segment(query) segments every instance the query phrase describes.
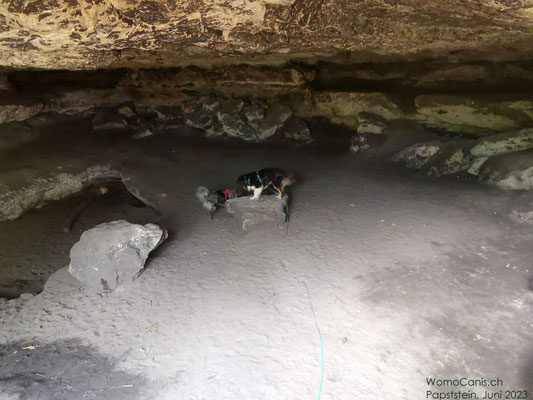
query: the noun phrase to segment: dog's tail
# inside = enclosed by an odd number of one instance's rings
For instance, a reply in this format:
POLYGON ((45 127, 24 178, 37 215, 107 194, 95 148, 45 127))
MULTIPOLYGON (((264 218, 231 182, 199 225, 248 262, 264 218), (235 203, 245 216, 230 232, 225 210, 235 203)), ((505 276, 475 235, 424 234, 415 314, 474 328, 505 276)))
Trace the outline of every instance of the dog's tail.
POLYGON ((294 171, 288 171, 286 175, 283 179, 282 181, 282 185, 283 187, 291 185, 295 183, 297 179, 296 175, 294 171))
POLYGON ((200 186, 199 186, 196 191, 196 197, 198 198, 200 202, 204 202, 206 200, 209 193, 209 191, 206 187, 200 186))

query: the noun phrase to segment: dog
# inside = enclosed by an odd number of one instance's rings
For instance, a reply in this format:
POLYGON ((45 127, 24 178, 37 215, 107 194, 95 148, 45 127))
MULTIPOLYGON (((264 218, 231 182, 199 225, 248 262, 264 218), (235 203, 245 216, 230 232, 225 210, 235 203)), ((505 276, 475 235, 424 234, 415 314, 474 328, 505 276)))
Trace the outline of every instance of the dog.
POLYGON ((224 205, 227 200, 236 198, 241 197, 248 194, 240 190, 223 190, 211 191, 205 187, 201 186, 196 189, 196 196, 202 204, 203 208, 208 212, 211 218, 212 218, 217 209, 224 205))
POLYGON ((284 188, 296 182, 296 176, 294 172, 278 168, 266 168, 255 172, 251 172, 240 176, 237 181, 238 185, 244 190, 248 192, 253 192, 252 200, 259 200, 261 195, 264 190, 271 187, 276 191, 280 200, 283 196, 283 192, 284 188))

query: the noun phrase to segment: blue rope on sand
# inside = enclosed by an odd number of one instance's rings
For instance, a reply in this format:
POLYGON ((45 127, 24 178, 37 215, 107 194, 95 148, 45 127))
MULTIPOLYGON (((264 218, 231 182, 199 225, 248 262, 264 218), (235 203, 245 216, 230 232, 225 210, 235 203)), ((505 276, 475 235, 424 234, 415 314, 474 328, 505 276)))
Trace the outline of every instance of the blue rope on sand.
POLYGON ((320 384, 318 399, 320 400, 321 398, 321 394, 323 385, 324 371, 324 349, 323 342, 320 330, 318 326, 314 309, 309 289, 304 280, 303 282, 306 288, 309 300, 311 307, 315 326, 319 335, 320 342, 321 348, 321 368, 322 368, 320 384))

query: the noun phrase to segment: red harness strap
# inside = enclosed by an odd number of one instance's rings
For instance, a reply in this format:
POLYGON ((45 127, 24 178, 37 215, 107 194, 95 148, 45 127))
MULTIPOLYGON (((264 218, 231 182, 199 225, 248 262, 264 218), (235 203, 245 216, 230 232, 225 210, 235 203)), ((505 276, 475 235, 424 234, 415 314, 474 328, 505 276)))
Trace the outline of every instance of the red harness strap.
POLYGON ((235 190, 226 190, 221 193, 223 193, 225 197, 225 201, 227 201, 229 199, 233 199, 237 198, 237 194, 235 190))

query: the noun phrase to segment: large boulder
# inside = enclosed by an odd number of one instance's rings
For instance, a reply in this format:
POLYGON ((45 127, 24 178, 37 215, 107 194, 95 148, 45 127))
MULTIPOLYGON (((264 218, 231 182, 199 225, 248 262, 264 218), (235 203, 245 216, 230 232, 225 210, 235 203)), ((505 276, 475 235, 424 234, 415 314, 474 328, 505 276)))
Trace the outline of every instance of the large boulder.
POLYGON ((282 135, 286 138, 292 140, 304 142, 308 142, 312 140, 311 133, 309 128, 307 124, 303 119, 293 116, 285 123, 282 129, 282 135))
POLYGON ((84 286, 99 290, 113 290, 122 283, 135 280, 142 271, 149 253, 168 237, 165 230, 154 224, 138 225, 122 220, 107 223, 101 224, 83 233, 79 241, 71 248, 70 257, 69 273, 80 281, 84 286))
POLYGON ((313 93, 307 101, 300 101, 294 105, 296 111, 299 115, 311 117, 323 117, 328 119, 332 122, 356 129, 359 127, 360 123, 358 116, 362 113, 366 113, 376 115, 388 121, 400 118, 403 114, 398 105, 388 96, 382 93, 376 92, 321 92, 319 93, 313 93))
POLYGON ((218 121, 222 125, 222 129, 225 134, 229 136, 239 138, 247 141, 256 140, 257 138, 256 130, 247 123, 245 117, 241 116, 244 105, 243 99, 231 99, 226 101, 225 101, 217 112, 218 121))
POLYGON ((252 200, 251 196, 247 196, 229 200, 225 204, 225 208, 229 213, 234 215, 241 225, 243 231, 247 232, 258 229, 262 227, 267 228, 277 228, 287 220, 287 213, 288 195, 284 194, 283 198, 281 199, 274 195, 268 195, 262 196, 261 201, 252 200))
POLYGON ((1 104, 0 102, 0 123, 4 123, 14 121, 22 121, 32 117, 42 111, 45 105, 41 102, 36 102, 22 101, 20 102, 1 104))
POLYGON ((471 150, 472 155, 479 157, 488 157, 533 148, 533 128, 516 131, 507 132, 479 139, 478 142, 471 150))
POLYGON ((257 103, 249 105, 244 106, 244 113, 246 118, 248 122, 254 129, 258 130, 260 121, 264 119, 265 114, 265 110, 263 106, 257 103))
POLYGON ((427 127, 446 131, 468 133, 481 136, 523 128, 532 125, 533 119, 525 110, 532 107, 532 102, 523 100, 509 101, 479 97, 467 97, 448 95, 421 95, 415 98, 416 111, 412 117, 427 127))
POLYGON ((506 154, 493 157, 486 161, 481 167, 479 171, 479 180, 506 190, 533 190, 533 150, 527 150, 525 151, 506 154))
POLYGON ((0 174, 0 221, 16 219, 29 209, 42 206, 53 200, 57 200, 78 192, 92 184, 105 180, 120 177, 120 173, 109 165, 88 165, 84 162, 73 163, 69 167, 54 171, 44 171, 36 167, 27 167, 5 171, 0 174))
POLYGON ((357 128, 357 133, 362 135, 365 134, 381 134, 387 126, 386 120, 382 117, 378 115, 366 112, 362 112, 357 117, 359 125, 357 128))
POLYGON ((421 169, 428 160, 439 152, 444 145, 444 143, 437 141, 428 141, 430 142, 417 143, 404 149, 395 155, 392 160, 396 162, 402 163, 409 168, 414 169, 421 169))
POLYGON ((470 152, 471 145, 470 141, 464 140, 457 140, 446 143, 437 154, 432 157, 425 163, 421 169, 422 172, 427 175, 436 177, 460 173, 468 170, 472 163, 473 158, 470 152))
POLYGON ((276 133, 283 125, 293 114, 293 111, 288 107, 284 105, 278 104, 269 108, 263 120, 259 122, 258 127, 258 137, 261 139, 265 139, 270 137, 276 133))

